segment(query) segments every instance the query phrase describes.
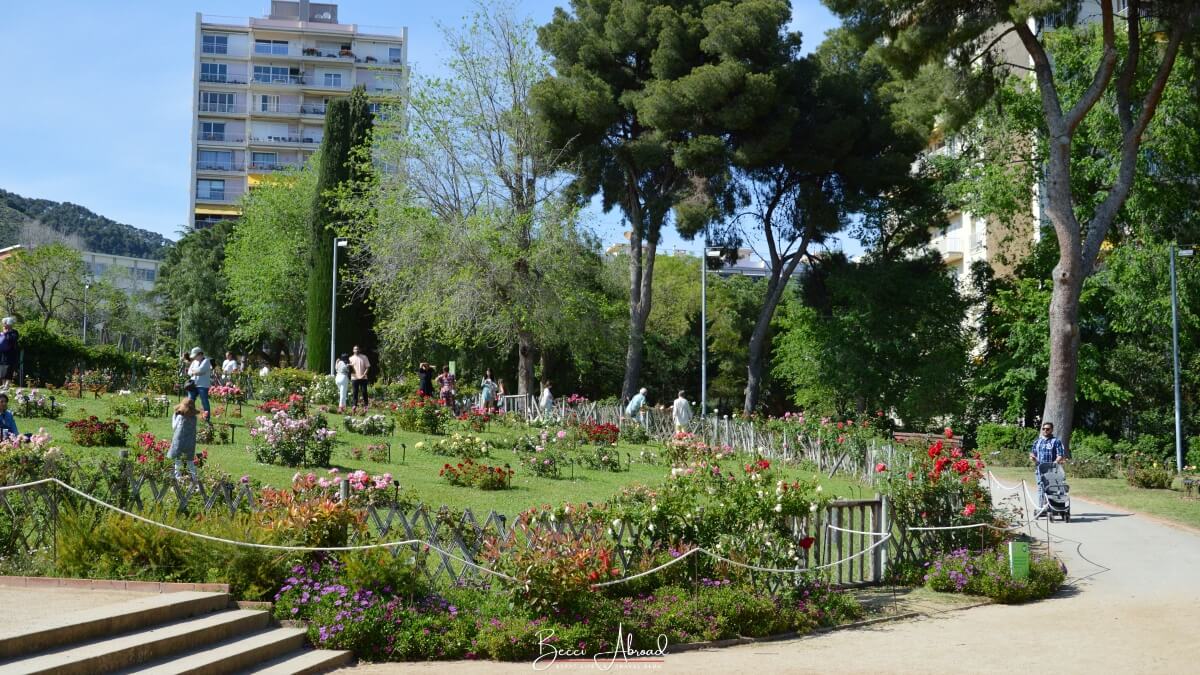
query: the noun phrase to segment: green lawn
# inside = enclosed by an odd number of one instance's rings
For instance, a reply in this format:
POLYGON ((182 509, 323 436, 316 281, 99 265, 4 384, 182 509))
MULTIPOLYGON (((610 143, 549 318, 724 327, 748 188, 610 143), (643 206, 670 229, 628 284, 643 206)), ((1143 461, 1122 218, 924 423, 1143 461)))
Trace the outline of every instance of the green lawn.
MULTIPOLYGON (((1130 486, 1125 479, 1103 479, 1071 478, 1069 463, 1066 469, 1072 495, 1085 499, 1091 498, 1136 512, 1152 515, 1187 525, 1200 528, 1200 499, 1186 499, 1178 479, 1172 489, 1141 489, 1130 486)), ((989 467, 999 478, 1007 482, 1027 478, 1031 492, 1036 492, 1031 470, 1011 467, 989 467)))
MULTIPOLYGON (((420 500, 431 507, 444 505, 481 512, 492 510, 509 515, 534 506, 567 502, 603 501, 628 484, 656 484, 670 471, 668 467, 633 462, 629 470, 616 473, 576 467, 564 469, 564 479, 543 478, 526 474, 517 466, 512 490, 488 491, 448 485, 438 475, 439 468, 452 459, 414 448, 418 441, 434 441, 438 438, 398 431, 388 438, 362 436, 344 431, 341 415, 329 414, 329 424, 339 432, 332 462, 343 472, 362 469, 373 475, 388 472, 401 482, 402 489, 414 490, 420 500), (393 448, 391 464, 350 459, 348 449, 362 447, 383 440, 390 442, 393 448), (402 463, 401 443, 408 445, 402 463)), ((209 463, 202 471, 227 473, 235 480, 246 474, 272 487, 287 487, 296 471, 311 471, 325 476, 325 469, 299 469, 258 463, 247 449, 248 436, 245 425, 259 413, 250 405, 245 405, 244 418, 216 419, 218 423, 228 421, 236 427, 234 444, 201 446, 209 451, 209 463)), ((31 432, 42 426, 52 435, 53 443, 69 454, 82 457, 116 456, 118 448, 83 448, 72 444, 65 423, 92 414, 103 419, 111 415, 108 398, 96 400, 88 393, 84 398, 59 399, 66 405, 65 414, 58 420, 17 418, 22 432, 31 432)), ((842 476, 821 479, 826 492, 848 498, 865 498, 874 494, 870 489, 842 476)), ((170 438, 170 419, 164 417, 144 420, 146 430, 161 438, 170 438)), ((623 458, 629 452, 636 458, 640 450, 647 449, 662 453, 661 445, 635 446, 622 444, 618 447, 623 458)), ((795 467, 785 467, 788 477, 811 477, 813 471, 795 467)), ((491 464, 515 463, 515 455, 501 454, 483 462, 491 464)), ((519 433, 511 430, 490 430, 481 435, 487 437, 519 433)), ((130 425, 131 442, 138 430, 137 421, 125 419, 130 425)))

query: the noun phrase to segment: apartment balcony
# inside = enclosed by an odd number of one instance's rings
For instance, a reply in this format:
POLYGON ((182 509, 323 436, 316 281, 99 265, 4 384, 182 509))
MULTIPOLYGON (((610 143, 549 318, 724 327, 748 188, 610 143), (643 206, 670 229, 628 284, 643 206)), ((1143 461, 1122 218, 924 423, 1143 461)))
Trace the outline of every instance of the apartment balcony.
POLYGON ((253 86, 260 86, 265 85, 273 87, 286 87, 290 88, 306 84, 304 75, 290 75, 286 76, 280 75, 269 75, 255 74, 252 79, 253 86))
POLYGON ((289 103, 265 104, 260 101, 249 107, 249 114, 253 117, 295 117, 301 114, 301 105, 297 103, 289 103))
POLYGON ((228 132, 223 133, 207 132, 200 132, 198 135, 198 140, 200 144, 211 145, 242 145, 245 141, 244 135, 228 132))
POLYGON ((245 74, 230 74, 226 75, 222 74, 202 73, 199 76, 200 82, 207 85, 247 85, 247 79, 245 74))
POLYGON ((327 108, 325 104, 302 104, 300 107, 300 114, 303 116, 312 116, 323 117, 326 113, 327 108))
POLYGON ((299 168, 301 164, 297 162, 275 162, 271 163, 253 162, 249 164, 249 171, 257 173, 267 173, 290 170, 299 168))
POLYGON ((214 57, 236 59, 246 59, 249 55, 248 49, 243 48, 239 48, 229 45, 224 45, 202 44, 201 49, 201 55, 207 57, 214 57))
POLYGON ((250 144, 256 146, 312 147, 319 144, 322 141, 318 138, 303 136, 269 136, 255 136, 250 139, 250 144))
POLYGON ((199 190, 196 194, 196 203, 202 203, 233 204, 239 202, 244 192, 240 189, 212 190, 199 190))
POLYGON ((350 63, 361 62, 355 56, 352 50, 323 50, 316 48, 304 48, 302 51, 302 58, 310 61, 327 63, 332 62, 350 63))
POLYGON ((197 171, 202 172, 225 173, 243 171, 245 166, 242 162, 232 161, 202 161, 198 160, 196 164, 197 171))
POLYGON ((306 91, 313 91, 321 93, 342 93, 349 92, 351 88, 351 82, 349 76, 342 78, 342 84, 333 84, 323 80, 317 80, 305 84, 303 88, 306 91))
POLYGON ((243 115, 246 111, 246 107, 244 103, 224 103, 202 102, 198 106, 198 112, 206 114, 224 114, 243 115))

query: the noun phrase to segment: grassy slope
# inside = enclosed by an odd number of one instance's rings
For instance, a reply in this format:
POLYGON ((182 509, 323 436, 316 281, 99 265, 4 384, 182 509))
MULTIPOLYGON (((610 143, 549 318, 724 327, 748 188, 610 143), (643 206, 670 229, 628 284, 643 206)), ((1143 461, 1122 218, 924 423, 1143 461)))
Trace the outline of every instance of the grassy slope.
MULTIPOLYGON (((416 442, 437 439, 400 431, 387 439, 393 447, 392 464, 350 459, 348 448, 378 443, 383 439, 352 434, 344 430, 341 416, 330 414, 329 423, 338 431, 333 463, 344 472, 362 469, 373 475, 389 471, 407 489, 414 489, 422 501, 431 506, 469 507, 476 512, 496 511, 508 515, 537 505, 567 502, 602 501, 632 483, 655 484, 663 479, 668 468, 634 462, 630 470, 617 473, 575 467, 573 481, 569 467, 564 471, 565 479, 557 480, 529 475, 517 467, 512 490, 486 491, 448 485, 438 475, 438 471, 450 458, 415 449, 416 442), (407 444, 406 460, 401 464, 401 443, 407 444)), ((228 420, 236 426, 236 444, 218 446, 208 445, 209 463, 203 471, 229 473, 235 480, 246 474, 274 487, 287 486, 298 469, 257 463, 246 447, 248 436, 244 425, 258 413, 249 404, 243 408, 246 418, 228 420)), ((52 435, 53 443, 71 454, 83 456, 116 455, 117 449, 83 448, 72 444, 65 422, 91 415, 109 417, 110 405, 107 399, 94 400, 88 393, 83 399, 61 399, 66 406, 66 414, 58 420, 17 419, 22 432, 31 432, 41 425, 52 435)), ((874 491, 839 475, 821 480, 827 492, 849 498, 870 497, 874 491)), ((169 418, 145 419, 147 430, 159 437, 170 438, 169 418)), ((642 448, 662 452, 662 446, 630 446, 623 443, 619 448, 623 458, 628 451, 635 457, 642 448)), ((496 465, 515 461, 515 456, 502 454, 484 462, 496 465)), ((810 477, 812 472, 788 467, 787 474, 796 477, 810 477)), ((518 433, 502 430, 485 432, 484 437, 518 433)), ((138 429, 135 421, 125 420, 131 427, 131 440, 138 429)), ((310 469, 320 475, 325 475, 324 469, 310 469)))
MULTIPOLYGON (((1123 479, 1097 479, 1071 478, 1068 464, 1067 473, 1072 495, 1085 499, 1090 498, 1137 512, 1152 515, 1190 526, 1200 528, 1200 499, 1186 499, 1178 479, 1171 490, 1151 490, 1132 487, 1123 479)), ((1031 491, 1035 491, 1032 472, 1012 467, 990 467, 1001 480, 1010 481, 1027 479, 1031 491)))

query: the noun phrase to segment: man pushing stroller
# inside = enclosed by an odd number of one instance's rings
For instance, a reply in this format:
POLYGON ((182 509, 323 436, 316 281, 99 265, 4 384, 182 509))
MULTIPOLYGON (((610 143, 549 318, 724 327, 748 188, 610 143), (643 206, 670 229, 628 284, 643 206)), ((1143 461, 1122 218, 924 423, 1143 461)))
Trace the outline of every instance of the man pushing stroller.
POLYGON ((1063 444, 1054 434, 1054 425, 1050 422, 1044 422, 1041 427, 1041 436, 1035 440, 1030 455, 1031 460, 1035 463, 1035 480, 1038 486, 1038 499, 1036 517, 1043 515, 1049 506, 1047 498, 1043 476, 1045 472, 1044 465, 1062 465, 1065 460, 1065 450, 1063 444))

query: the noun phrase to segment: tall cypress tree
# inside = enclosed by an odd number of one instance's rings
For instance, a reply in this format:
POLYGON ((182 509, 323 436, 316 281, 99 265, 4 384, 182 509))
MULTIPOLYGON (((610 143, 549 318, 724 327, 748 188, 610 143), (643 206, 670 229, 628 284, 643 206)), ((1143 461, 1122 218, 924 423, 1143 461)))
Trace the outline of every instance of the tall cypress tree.
MULTIPOLYGON (((338 207, 337 191, 344 183, 361 181, 364 168, 355 156, 354 150, 368 142, 372 119, 364 89, 356 86, 349 97, 334 100, 328 106, 322 143, 322 160, 316 190, 312 224, 313 237, 310 252, 310 272, 307 302, 307 367, 314 372, 327 372, 329 368, 331 303, 334 241, 342 215, 338 207)), ((350 328, 346 338, 361 341, 369 332, 372 318, 367 307, 349 308, 348 320, 339 320, 339 324, 350 328)))

